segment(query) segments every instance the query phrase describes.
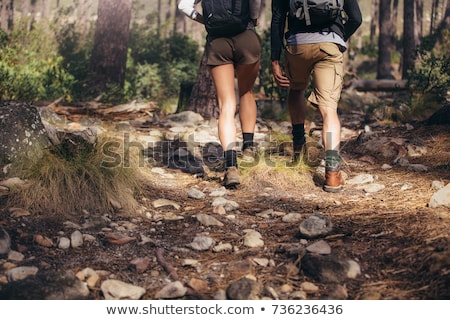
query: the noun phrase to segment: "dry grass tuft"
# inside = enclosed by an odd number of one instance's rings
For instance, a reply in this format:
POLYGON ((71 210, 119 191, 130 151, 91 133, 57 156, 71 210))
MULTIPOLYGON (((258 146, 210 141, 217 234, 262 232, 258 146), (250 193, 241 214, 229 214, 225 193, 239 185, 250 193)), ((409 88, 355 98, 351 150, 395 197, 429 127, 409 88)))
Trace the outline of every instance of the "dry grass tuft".
POLYGON ((314 187, 314 183, 311 177, 311 168, 303 162, 300 162, 294 165, 289 163, 286 159, 286 157, 273 157, 269 158, 260 158, 258 162, 252 166, 246 167, 241 164, 240 169, 242 177, 242 188, 249 190, 259 190, 263 191, 266 188, 270 188, 276 190, 283 190, 283 192, 288 192, 291 190, 298 190, 299 188, 306 189, 314 187))
POLYGON ((59 147, 53 147, 45 151, 42 157, 21 162, 20 167, 16 167, 14 173, 28 182, 23 187, 13 190, 8 200, 10 206, 21 207, 36 213, 41 213, 63 215, 80 213, 83 209, 92 212, 112 212, 118 209, 133 212, 138 206, 135 196, 141 192, 147 169, 141 160, 140 150, 127 149, 123 147, 124 142, 120 139, 108 137, 99 137, 97 144, 92 148, 85 148, 69 155, 59 147))

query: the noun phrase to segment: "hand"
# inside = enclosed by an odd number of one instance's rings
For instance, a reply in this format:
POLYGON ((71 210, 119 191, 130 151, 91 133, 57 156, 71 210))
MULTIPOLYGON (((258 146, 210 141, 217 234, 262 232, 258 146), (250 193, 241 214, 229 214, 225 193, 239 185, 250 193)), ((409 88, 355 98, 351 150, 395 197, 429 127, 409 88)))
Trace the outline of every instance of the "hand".
POLYGON ((286 88, 290 86, 290 83, 289 79, 285 76, 283 74, 278 60, 274 60, 273 62, 272 60, 272 72, 275 80, 278 86, 286 88))

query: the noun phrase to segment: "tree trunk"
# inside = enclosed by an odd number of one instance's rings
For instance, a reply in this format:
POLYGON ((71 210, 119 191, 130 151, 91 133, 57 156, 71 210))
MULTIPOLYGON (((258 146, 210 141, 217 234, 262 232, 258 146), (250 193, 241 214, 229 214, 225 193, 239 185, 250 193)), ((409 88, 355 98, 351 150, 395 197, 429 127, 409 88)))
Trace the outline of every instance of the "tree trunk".
POLYGON ((206 119, 217 118, 219 114, 216 92, 209 68, 206 64, 206 55, 204 52, 201 62, 196 81, 192 89, 191 95, 187 109, 187 110, 195 112, 201 115, 206 119))
POLYGON ((173 5, 172 4, 172 0, 168 0, 168 5, 165 18, 165 36, 168 37, 170 36, 171 29, 170 29, 172 17, 172 9, 173 5))
POLYGON ((394 78, 392 74, 391 55, 392 48, 391 35, 392 26, 391 17, 391 12, 390 8, 391 0, 380 0, 379 15, 379 21, 380 31, 378 43, 378 51, 377 74, 377 79, 392 79, 394 78))
POLYGON ((160 35, 161 35, 161 16, 162 2, 163 1, 159 0, 157 2, 157 34, 160 35))
POLYGON ((419 45, 423 36, 423 20, 424 4, 424 0, 416 0, 415 3, 415 33, 414 35, 415 39, 414 39, 416 46, 419 45))
MULTIPOLYGON (((397 42, 398 19, 398 6, 399 0, 393 0, 391 16, 391 24, 392 22, 391 29, 391 41, 394 47, 397 42)), ((413 0, 408 0, 411 1, 415 1, 413 0)), ((407 0, 404 2, 409 1, 407 0)))
POLYGON ((181 33, 185 33, 187 32, 185 16, 183 12, 182 12, 176 8, 175 11, 174 31, 174 32, 181 33))
POLYGON ((89 20, 91 18, 90 13, 90 11, 92 7, 92 2, 89 0, 79 0, 77 8, 77 26, 80 31, 79 32, 84 35, 86 35, 89 31, 90 27, 89 20))
POLYGON ((432 0, 431 16, 430 27, 430 35, 434 34, 435 30, 436 23, 437 19, 438 12, 439 0, 432 0))
POLYGON ((13 25, 14 15, 14 1, 12 0, 0 0, 0 29, 4 31, 5 33, 9 34, 12 29, 13 25))
POLYGON ((27 28, 27 30, 31 30, 34 23, 36 19, 36 6, 37 0, 24 0, 22 3, 21 7, 21 11, 22 17, 29 17, 27 28))
POLYGON ((409 71, 414 68, 415 52, 416 45, 415 38, 415 23, 414 19, 415 13, 415 8, 414 1, 410 1, 413 3, 404 6, 403 32, 403 58, 402 79, 407 79, 409 71))
POLYGON ((123 89, 125 77, 130 24, 131 16, 131 0, 100 0, 98 8, 98 19, 96 23, 96 27, 90 68, 92 74, 91 79, 91 89, 98 90, 101 92, 106 90, 110 84, 117 85, 123 89))
POLYGON ((372 12, 370 26, 370 42, 374 47, 376 43, 377 28, 377 24, 379 19, 379 0, 372 0, 372 12))
POLYGON ((52 1, 50 0, 41 0, 41 17, 44 18, 49 19, 51 16, 51 5, 52 1))

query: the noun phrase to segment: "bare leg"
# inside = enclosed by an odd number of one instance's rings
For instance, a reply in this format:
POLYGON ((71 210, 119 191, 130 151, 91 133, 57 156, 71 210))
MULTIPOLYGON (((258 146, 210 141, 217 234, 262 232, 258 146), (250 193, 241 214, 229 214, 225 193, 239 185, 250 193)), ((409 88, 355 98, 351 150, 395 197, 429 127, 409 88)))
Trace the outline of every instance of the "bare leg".
POLYGON ((247 65, 238 65, 236 68, 236 74, 238 81, 238 85, 240 100, 240 105, 239 114, 242 130, 244 132, 249 133, 253 133, 255 129, 257 113, 257 109, 255 99, 253 93, 253 89, 256 78, 257 77, 260 65, 259 62, 253 64, 247 65))
POLYGON ((337 109, 324 106, 319 106, 319 109, 322 116, 323 122, 323 126, 322 135, 323 143, 325 150, 334 150, 339 151, 340 142, 341 128, 340 121, 338 116, 337 109))
POLYGON ((218 131, 219 139, 224 150, 230 150, 234 148, 236 144, 236 128, 234 119, 236 108, 235 84, 234 79, 235 72, 233 64, 227 64, 223 65, 217 66, 211 68, 211 73, 215 86, 218 99, 219 110, 218 131))
POLYGON ((301 124, 305 122, 306 112, 306 105, 305 90, 294 90, 290 89, 288 96, 288 108, 292 124, 301 124))

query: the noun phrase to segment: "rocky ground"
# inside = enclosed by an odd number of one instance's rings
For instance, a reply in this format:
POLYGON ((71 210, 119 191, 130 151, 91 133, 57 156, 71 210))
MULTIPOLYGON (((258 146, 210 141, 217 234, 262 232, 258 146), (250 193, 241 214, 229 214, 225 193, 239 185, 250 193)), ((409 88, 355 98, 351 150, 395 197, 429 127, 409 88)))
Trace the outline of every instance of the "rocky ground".
MULTIPOLYGON (((114 213, 83 212, 68 218, 8 206, 8 191, 4 188, 0 201, 0 298, 8 299, 277 299, 450 299, 450 262, 448 188, 450 180, 450 131, 448 125, 428 126, 422 123, 395 123, 367 122, 361 115, 350 112, 342 115, 344 138, 342 152, 347 183, 343 192, 332 194, 322 191, 323 172, 319 162, 311 164, 310 171, 298 166, 276 169, 270 166, 269 157, 262 155, 257 165, 242 168, 242 183, 237 189, 227 190, 221 186, 222 172, 211 171, 191 173, 153 159, 151 172, 145 191, 137 197, 141 207, 135 212, 117 209, 114 213), (318 229, 306 231, 314 218, 318 229)), ((179 132, 185 125, 172 123, 162 129, 140 120, 138 134, 147 137, 152 130, 179 132)), ((217 129, 209 121, 205 121, 196 126, 198 137, 213 138, 217 129)), ((257 137, 262 145, 274 123, 260 120, 257 137)), ((287 154, 275 154, 272 159, 290 159, 287 154)), ((136 120, 120 123, 135 128, 136 120)), ((311 121, 312 140, 317 133, 311 121)))

